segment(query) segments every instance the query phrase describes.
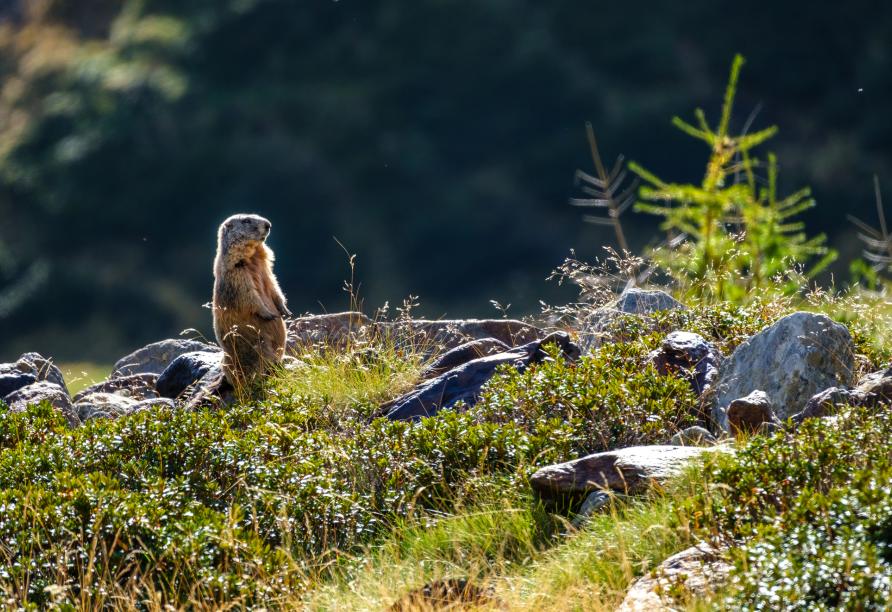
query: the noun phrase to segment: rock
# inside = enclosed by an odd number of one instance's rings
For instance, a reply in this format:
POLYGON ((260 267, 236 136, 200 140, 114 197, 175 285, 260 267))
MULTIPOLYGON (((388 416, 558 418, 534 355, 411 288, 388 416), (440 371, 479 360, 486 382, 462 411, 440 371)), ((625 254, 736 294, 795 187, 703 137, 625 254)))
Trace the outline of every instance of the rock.
POLYGON ((14 367, 14 364, 2 364, 0 367, 0 399, 4 398, 10 394, 20 389, 37 382, 37 378, 34 374, 23 372, 14 367))
POLYGON ((587 522, 588 518, 606 506, 610 501, 612 497, 611 493, 600 490, 589 494, 583 502, 578 513, 571 521, 571 525, 577 529, 587 522))
POLYGON ((680 374, 686 378, 697 395, 701 395, 710 390, 718 377, 722 356, 716 347, 697 334, 683 331, 676 331, 667 335, 660 348, 650 353, 649 360, 660 373, 666 375, 676 375, 680 374))
POLYGON ((876 403, 892 401, 892 365, 884 370, 868 374, 860 381, 854 390, 861 397, 863 402, 871 402, 876 403))
POLYGON ((194 340, 180 339, 169 339, 147 345, 122 358, 114 366, 111 378, 117 378, 139 373, 148 373, 161 374, 174 359, 182 354, 192 352, 218 352, 222 350, 217 346, 194 340))
POLYGON ((14 412, 24 411, 30 405, 34 405, 44 402, 48 402, 65 417, 69 427, 76 427, 81 424, 80 420, 66 389, 54 383, 47 381, 39 381, 23 387, 6 396, 4 400, 8 405, 10 410, 14 412))
POLYGON ((837 387, 831 387, 818 393, 811 397, 802 411, 792 416, 791 420, 797 425, 810 418, 821 418, 833 415, 837 406, 846 405, 860 406, 866 404, 869 400, 869 396, 859 392, 837 387))
POLYGON ((733 566, 721 557, 715 549, 705 544, 701 544, 669 557, 649 574, 637 580, 631 587, 617 612, 650 612, 663 611, 668 612, 687 608, 687 604, 693 599, 699 598, 704 599, 716 593, 727 581, 733 566))
POLYGON ((15 365, 20 371, 31 373, 35 375, 38 381, 47 381, 57 385, 68 394, 68 389, 61 371, 52 361, 35 352, 29 352, 20 356, 15 365))
POLYGON ((425 368, 421 375, 421 379, 425 380, 444 373, 458 366, 478 358, 503 352, 509 351, 511 347, 494 338, 485 338, 468 342, 446 352, 425 368))
POLYGON ((531 476, 530 483, 533 489, 544 498, 588 494, 594 491, 608 489, 621 493, 634 494, 645 490, 654 482, 662 482, 677 474, 687 465, 707 452, 714 452, 714 449, 683 446, 658 445, 632 447, 594 454, 571 461, 542 468, 531 476))
POLYGON ((647 317, 641 317, 610 308, 602 308, 593 311, 586 317, 578 334, 578 341, 582 354, 589 354, 606 342, 617 342, 630 341, 640 334, 642 330, 653 331, 656 325, 655 321, 647 317))
POLYGON ((492 376, 500 365, 509 364, 518 369, 522 369, 545 358, 546 354, 541 347, 552 343, 558 345, 567 358, 574 359, 579 356, 578 348, 571 342, 566 332, 555 332, 545 338, 508 351, 472 360, 424 383, 411 392, 383 407, 381 411, 391 420, 416 420, 436 414, 441 409, 450 408, 460 401, 473 405, 476 401, 481 388, 492 376))
POLYGON ((657 312, 671 310, 686 310, 685 306, 663 291, 659 290, 647 290, 633 287, 623 291, 616 303, 616 310, 629 314, 651 314, 657 312))
POLYGON ((681 446, 711 446, 717 443, 717 441, 713 434, 703 427, 697 426, 691 426, 673 435, 670 441, 670 445, 681 446))
POLYGON ((302 347, 317 345, 322 345, 340 348, 344 348, 351 339, 358 337, 367 337, 371 334, 376 333, 376 324, 367 316, 359 312, 344 312, 338 313, 300 317, 288 322, 286 346, 288 351, 293 352, 297 351, 302 347))
POLYGON ((783 420, 801 411, 812 396, 819 391, 834 386, 850 386, 853 380, 854 348, 851 336, 845 327, 820 314, 797 312, 781 319, 740 345, 723 366, 716 387, 713 420, 724 431, 730 430, 726 410, 733 400, 747 395, 757 388, 765 391, 776 409, 778 417, 783 420))
POLYGON ((502 607, 492 594, 491 590, 480 587, 464 578, 451 578, 432 581, 417 589, 410 591, 387 609, 391 612, 413 612, 443 610, 459 610, 483 608, 488 609, 498 609, 502 607))
POLYGON ((730 431, 736 435, 743 433, 755 433, 763 423, 775 422, 776 418, 768 395, 760 390, 756 390, 745 397, 736 399, 731 402, 726 411, 730 431))
POLYGON ((518 347, 546 337, 546 332, 534 326, 517 320, 507 319, 467 319, 463 320, 421 320, 399 321, 378 324, 382 335, 393 337, 400 343, 409 343, 423 352, 430 350, 450 350, 473 340, 495 339, 511 347, 518 347))
POLYGON ((188 387, 200 379, 212 369, 222 363, 223 352, 212 353, 206 352, 191 352, 180 355, 170 363, 157 379, 156 388, 161 397, 175 399, 188 387))
POLYGON ((74 396, 74 403, 78 402, 86 396, 95 393, 112 393, 138 400, 156 398, 158 394, 155 387, 159 375, 150 373, 142 373, 110 379, 87 387, 74 396))
POLYGON ((74 404, 82 423, 94 418, 116 418, 130 414, 137 410, 138 406, 145 407, 143 402, 163 402, 164 400, 157 398, 142 401, 114 393, 94 392, 83 397, 74 404))
POLYGON ((235 401, 235 390, 225 377, 221 363, 213 367, 199 380, 195 384, 188 387, 178 400, 187 410, 194 410, 204 406, 222 407, 230 404, 235 401))
POLYGON ((161 397, 159 398, 150 398, 139 401, 133 406, 128 414, 132 414, 148 410, 155 411, 159 409, 167 409, 176 410, 176 405, 173 399, 161 397))

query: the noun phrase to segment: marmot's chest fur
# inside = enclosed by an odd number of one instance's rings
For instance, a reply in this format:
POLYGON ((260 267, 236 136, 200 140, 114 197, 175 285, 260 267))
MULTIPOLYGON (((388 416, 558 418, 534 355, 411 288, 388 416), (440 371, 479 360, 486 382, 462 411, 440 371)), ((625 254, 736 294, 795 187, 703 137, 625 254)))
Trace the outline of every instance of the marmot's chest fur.
POLYGON ((240 386, 267 370, 269 365, 280 361, 284 353, 286 330, 284 317, 290 315, 285 298, 272 271, 273 253, 264 243, 271 225, 267 220, 255 215, 237 215, 228 219, 221 225, 218 236, 218 248, 214 268, 213 314, 215 335, 225 354, 223 365, 227 377, 234 386, 240 386))

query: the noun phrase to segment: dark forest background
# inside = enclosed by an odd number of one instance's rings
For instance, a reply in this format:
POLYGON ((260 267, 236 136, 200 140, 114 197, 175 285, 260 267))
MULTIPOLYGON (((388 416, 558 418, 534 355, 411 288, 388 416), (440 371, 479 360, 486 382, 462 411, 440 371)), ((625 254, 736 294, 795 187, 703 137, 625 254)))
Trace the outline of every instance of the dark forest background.
MULTIPOLYGON (((569 206, 575 169, 591 167, 583 124, 592 120, 605 158, 622 153, 670 180, 699 181, 708 151, 670 126, 673 114, 689 117, 697 105, 715 119, 733 53, 746 55, 735 120, 738 128, 757 107, 756 128, 776 123, 782 131, 771 144, 780 159, 782 192, 810 183, 819 204, 805 217, 810 233, 825 231, 841 255, 833 273, 843 282, 859 247, 845 213, 873 220, 872 174, 892 185, 892 4, 878 1, 729 3, 703 0, 604 3, 563 0, 298 0, 62 0, 6 2, 0 12, 0 360, 34 349, 58 358, 108 361, 140 345, 194 327, 210 336, 211 265, 217 224, 230 213, 253 210, 272 219, 278 274, 294 312, 343 310, 349 303, 341 285, 350 273, 340 242, 358 256, 357 278, 368 310, 417 294, 425 316, 497 315, 488 300, 512 304, 509 315, 534 313, 539 300, 567 300, 573 295, 543 279, 573 249, 589 260, 613 243, 610 229, 582 223, 580 210, 569 206)), ((656 218, 630 214, 625 218, 634 248, 641 249, 658 234, 656 218)))

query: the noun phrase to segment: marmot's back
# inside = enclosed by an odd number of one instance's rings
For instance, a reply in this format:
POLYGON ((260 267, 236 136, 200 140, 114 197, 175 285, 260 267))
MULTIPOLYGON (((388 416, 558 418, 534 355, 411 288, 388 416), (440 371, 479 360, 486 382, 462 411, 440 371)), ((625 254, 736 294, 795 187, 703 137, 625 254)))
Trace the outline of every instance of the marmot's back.
POLYGON ((272 271, 273 253, 264 243, 271 226, 269 221, 257 215, 234 215, 221 224, 218 234, 218 245, 214 268, 213 318, 215 335, 225 354, 223 365, 227 380, 238 388, 266 371, 269 365, 280 361, 284 353, 286 330, 284 317, 290 315, 285 298, 272 271))

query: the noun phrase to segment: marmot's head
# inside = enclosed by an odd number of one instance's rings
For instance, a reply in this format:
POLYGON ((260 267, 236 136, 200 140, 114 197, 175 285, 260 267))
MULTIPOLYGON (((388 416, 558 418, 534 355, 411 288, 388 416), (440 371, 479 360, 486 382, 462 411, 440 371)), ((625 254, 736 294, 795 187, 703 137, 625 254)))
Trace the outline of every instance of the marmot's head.
POLYGON ((235 250, 247 250, 252 251, 257 248, 258 244, 263 242, 270 233, 271 223, 266 219, 256 214, 238 214, 230 217, 221 224, 218 233, 218 243, 221 252, 229 253, 235 250))

